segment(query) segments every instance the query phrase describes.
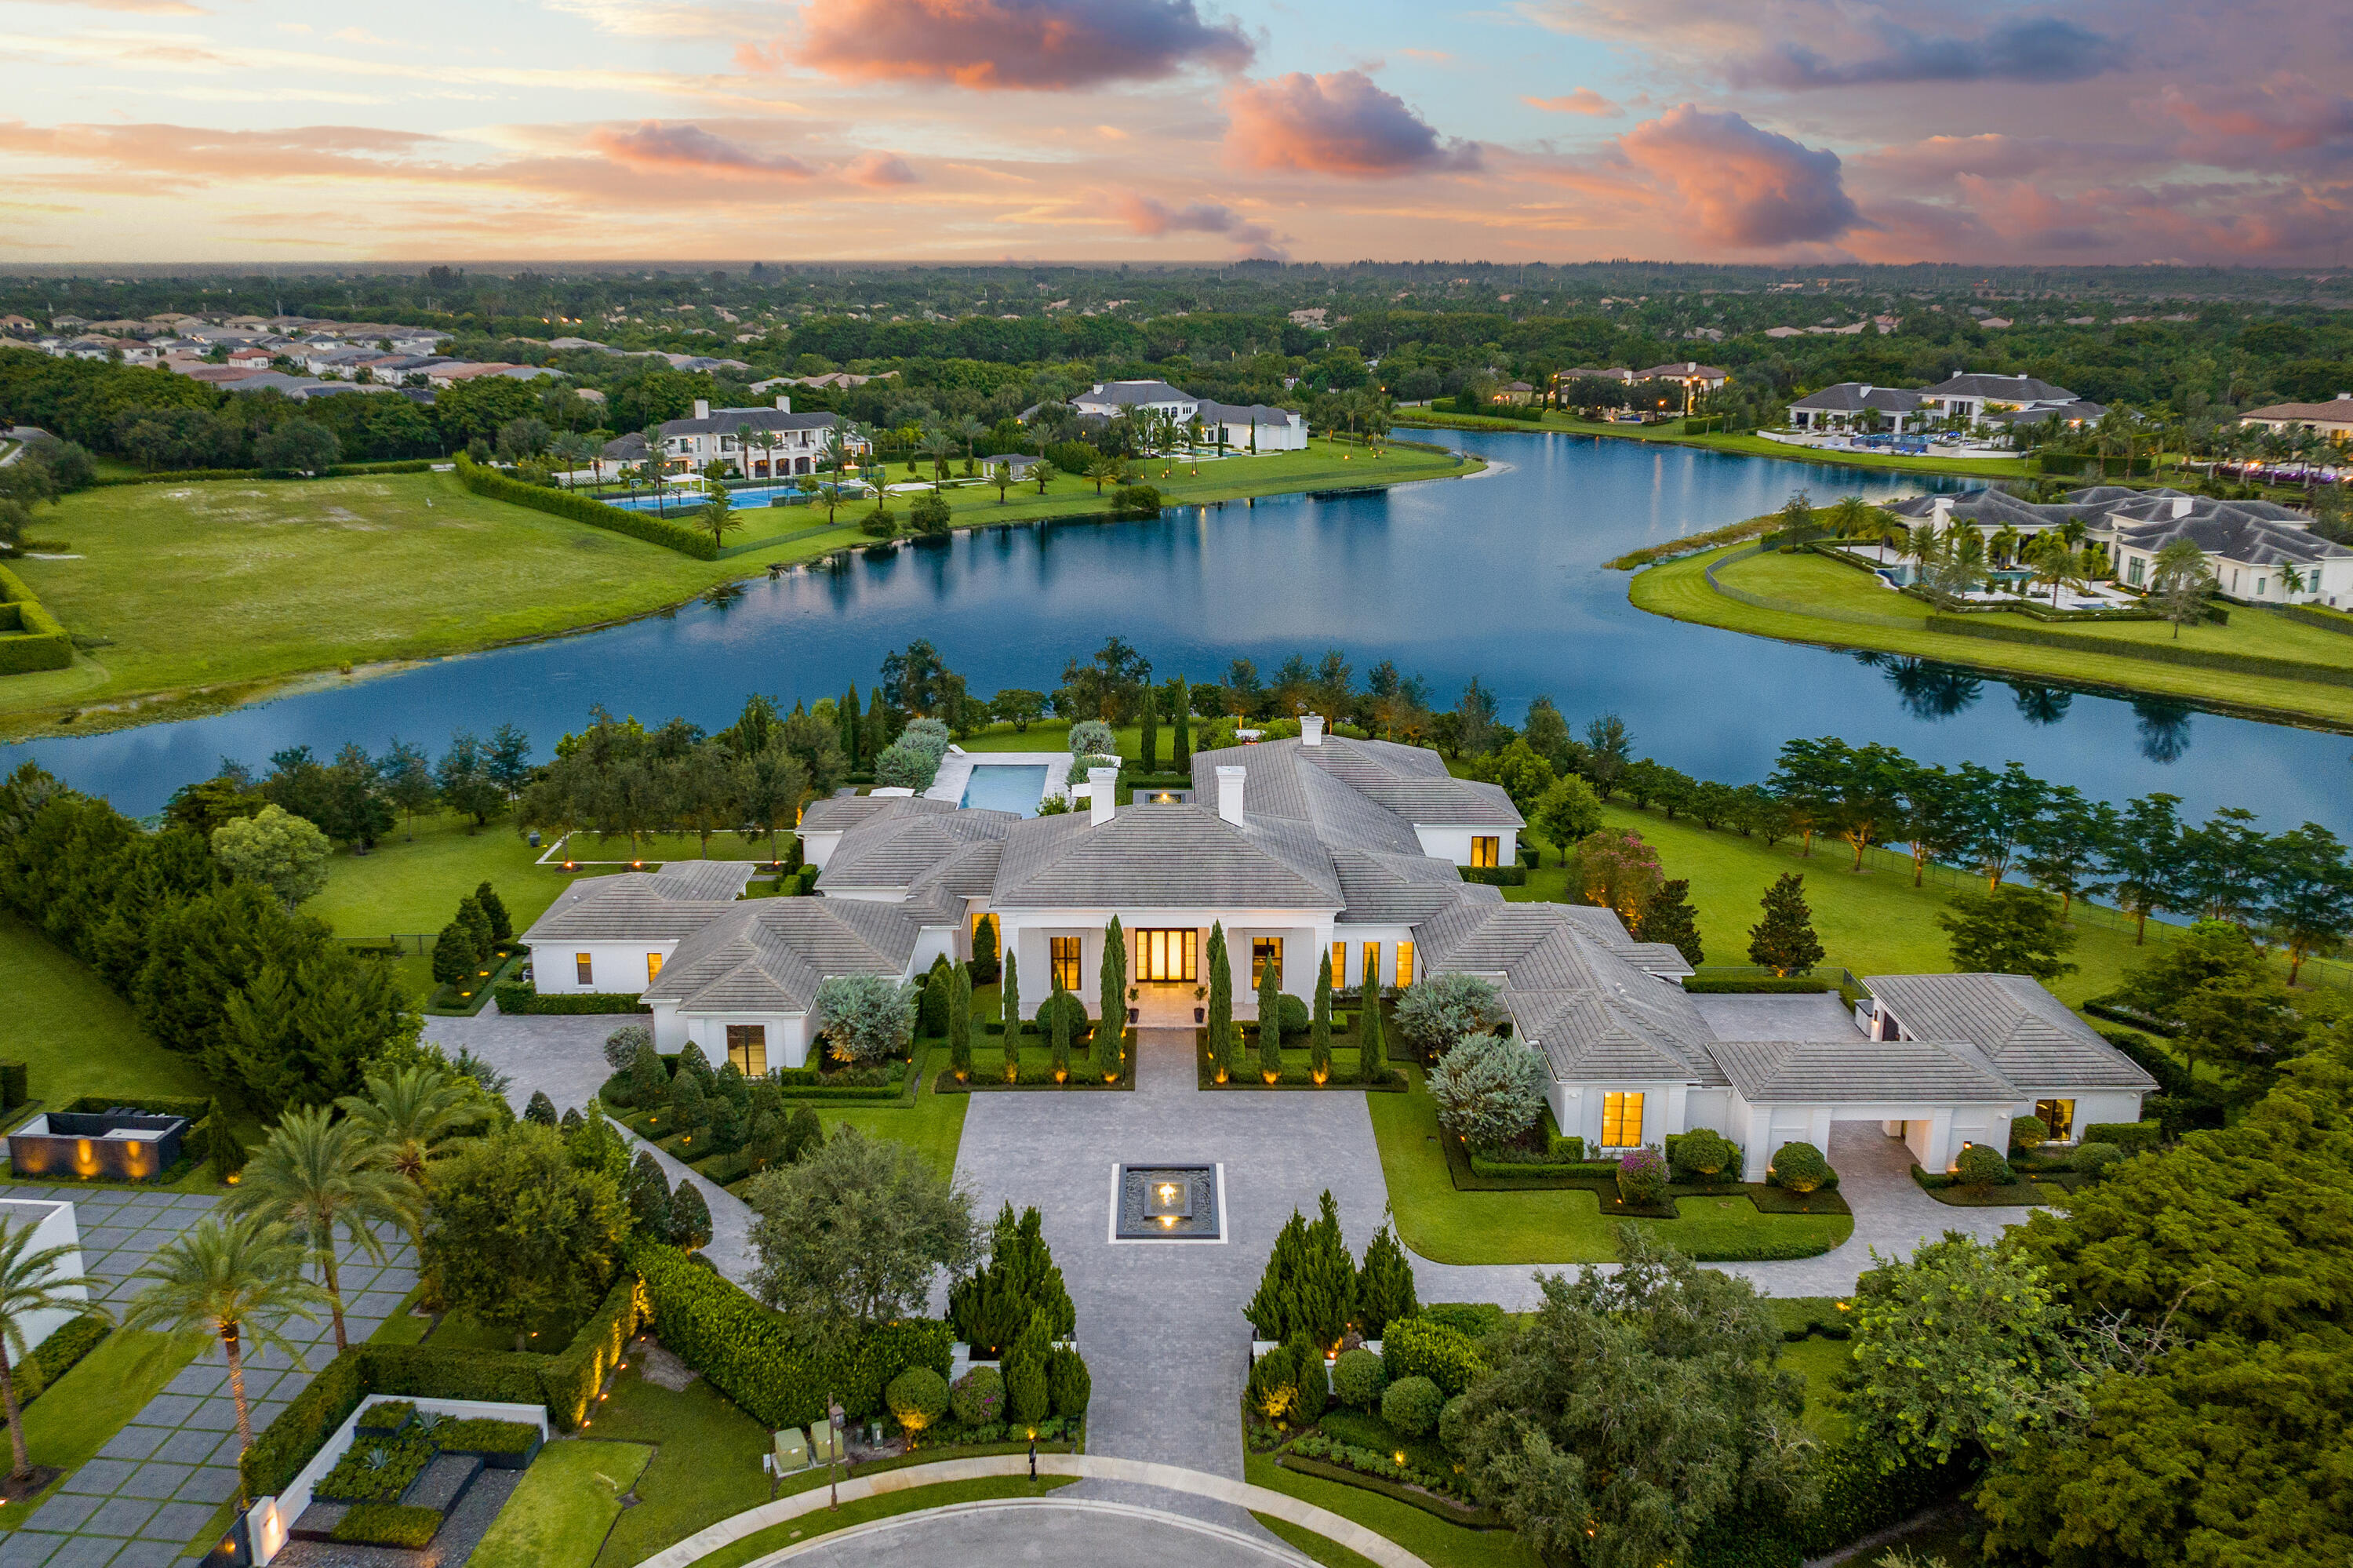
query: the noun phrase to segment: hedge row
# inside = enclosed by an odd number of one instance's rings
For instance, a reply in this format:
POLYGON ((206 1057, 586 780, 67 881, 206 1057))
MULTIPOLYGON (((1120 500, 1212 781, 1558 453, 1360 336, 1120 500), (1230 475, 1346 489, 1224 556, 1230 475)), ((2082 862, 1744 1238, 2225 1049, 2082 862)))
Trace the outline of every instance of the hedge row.
POLYGON ((2286 605, 2279 607, 2278 613, 2302 623, 2343 634, 2353 635, 2353 616, 2343 612, 2308 605, 2286 605))
POLYGON ((622 534, 703 560, 716 559, 719 548, 710 536, 669 520, 616 507, 574 493, 525 483, 472 462, 466 455, 459 454, 453 466, 459 481, 470 493, 622 534))
POLYGON ((74 1318, 50 1333, 28 1356, 13 1369, 15 1390, 21 1409, 104 1341, 112 1330, 112 1321, 102 1314, 94 1313, 74 1318))
POLYGON ((1759 977, 1705 979, 1694 976, 1683 979, 1683 987, 1688 994, 1777 993, 1817 993, 1839 991, 1839 982, 1819 976, 1759 977))
POLYGON ((1500 886, 1521 886, 1526 884, 1528 875, 1527 867, 1459 867, 1461 878, 1463 882, 1500 886))
POLYGON ((1426 1490, 1287 1450, 1277 1457, 1280 1467, 1286 1470, 1376 1492, 1414 1507, 1458 1527, 1482 1531, 1502 1529, 1501 1518, 1489 1510, 1465 1507, 1426 1490))
POLYGON ((9 1110, 25 1104, 29 1099, 29 1065, 22 1062, 0 1062, 0 1111, 9 1110))
POLYGON ((0 632, 0 675, 69 668, 72 662, 73 643, 62 625, 43 607, 19 577, 5 567, 0 567, 0 602, 12 608, 17 629, 0 632))
POLYGON ((664 1347, 708 1379, 715 1388, 772 1430, 823 1419, 828 1392, 853 1419, 871 1415, 882 1408, 882 1391, 900 1372, 914 1366, 925 1366, 945 1378, 951 1366, 952 1334, 945 1323, 929 1319, 902 1320, 872 1330, 854 1349, 837 1356, 813 1357, 801 1349, 786 1319, 732 1283, 673 1248, 640 1244, 632 1248, 632 1261, 643 1281, 646 1304, 664 1347))
POLYGON ((331 1361, 305 1390, 259 1436, 241 1461, 248 1496, 274 1495, 294 1478, 342 1423, 370 1394, 543 1404, 558 1428, 575 1431, 586 1417, 599 1388, 644 1319, 643 1301, 636 1277, 627 1273, 564 1351, 553 1356, 529 1352, 437 1350, 427 1346, 354 1345, 331 1361))
POLYGON ((2104 654, 2272 678, 2353 686, 2353 669, 2300 661, 2181 646, 2171 642, 2140 642, 1980 622, 1958 616, 1931 615, 1926 623, 1929 630, 2060 649, 2083 653, 2104 654))
POLYGON ((394 1503, 368 1502, 353 1505, 332 1530, 332 1540, 340 1543, 420 1551, 429 1545, 443 1522, 443 1515, 435 1509, 394 1503))
POLYGON ((493 986, 492 996, 503 1015, 646 1013, 651 1011, 638 996, 627 993, 542 994, 526 985, 512 983, 493 986))
POLYGON ((1876 1452, 1852 1440, 1826 1452, 1820 1464, 1820 1497, 1816 1508, 1799 1519, 1759 1518, 1754 1510, 1725 1515, 1704 1531, 1683 1560, 1692 1568, 1796 1568, 1809 1558, 1828 1556, 1841 1547, 1909 1520, 1926 1510, 1958 1497, 1972 1479, 1966 1465, 1907 1466, 1886 1474, 1881 1471, 1876 1452))
MULTIPOLYGON (((271 479, 289 477, 259 469, 210 469, 158 471, 95 479, 92 487, 111 487, 153 483, 271 479)), ((435 459, 415 459, 370 463, 332 465, 316 477, 333 478, 427 471, 438 466, 435 459)))

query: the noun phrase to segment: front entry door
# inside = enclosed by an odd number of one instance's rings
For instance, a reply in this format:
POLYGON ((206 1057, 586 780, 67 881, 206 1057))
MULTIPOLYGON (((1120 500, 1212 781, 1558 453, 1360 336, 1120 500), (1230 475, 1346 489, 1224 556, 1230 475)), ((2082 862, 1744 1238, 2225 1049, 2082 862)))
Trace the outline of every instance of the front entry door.
POLYGON ((1198 979, 1197 944, 1198 932, 1190 928, 1175 929, 1145 929, 1135 932, 1137 965, 1136 980, 1140 983, 1195 983, 1198 979))

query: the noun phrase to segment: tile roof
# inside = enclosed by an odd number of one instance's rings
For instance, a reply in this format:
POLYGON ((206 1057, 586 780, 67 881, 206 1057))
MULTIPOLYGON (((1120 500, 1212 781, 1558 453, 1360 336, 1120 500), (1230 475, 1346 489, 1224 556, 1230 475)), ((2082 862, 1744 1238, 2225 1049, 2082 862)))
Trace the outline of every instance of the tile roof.
POLYGON ((1790 408, 1854 413, 1869 408, 1889 413, 1911 413, 1920 408, 1923 401, 1918 393, 1904 389, 1848 381, 1828 387, 1789 403, 1790 408))
POLYGON ((812 429, 842 425, 841 416, 828 412, 789 413, 771 408, 715 409, 704 418, 689 418, 664 421, 659 428, 663 438, 691 434, 733 434, 744 427, 765 432, 812 429))
MULTIPOLYGON (((1240 766, 1246 769, 1243 807, 1246 819, 1272 817, 1338 826, 1345 821, 1349 834, 1381 834, 1403 850, 1413 824, 1523 827, 1525 821, 1499 785, 1452 778, 1435 751, 1382 741, 1346 739, 1327 736, 1320 745, 1309 746, 1295 737, 1195 753, 1192 764, 1192 784, 1203 800, 1216 800, 1218 766, 1240 766), (1379 825, 1362 810, 1315 788, 1311 772, 1340 784, 1393 820, 1379 825)), ((1412 838, 1410 853, 1419 853, 1419 838, 1412 838)))
POLYGON ((1990 398, 2011 402, 2072 402, 2077 396, 2066 389, 2029 376, 2014 376, 1987 373, 1960 373, 1936 385, 1919 389, 1924 397, 1990 398))
POLYGON ((567 886, 545 913, 521 935, 524 943, 607 940, 682 940, 698 933, 741 897, 754 869, 749 862, 684 861, 670 863, 651 873, 629 872, 584 878, 567 886))
POLYGON ((1735 1089, 1752 1104, 1788 1101, 1867 1103, 1913 1102, 1998 1103, 2019 1101, 2021 1093, 1968 1043, 1925 1040, 1874 1041, 1860 1038, 1831 1042, 1725 1041, 1707 1048, 1735 1089))
POLYGON ((901 906, 855 899, 773 898, 739 904, 681 943, 643 994, 646 1001, 670 1001, 691 1012, 807 1012, 820 982, 829 976, 863 973, 900 976, 906 969, 921 928, 901 906))
POLYGON ((1006 835, 992 901, 1001 908, 1205 907, 1334 909, 1340 907, 1344 897, 1328 853, 1300 824, 1271 821, 1239 829, 1202 807, 1180 804, 1124 806, 1107 825, 1094 826, 1087 814, 1072 813, 1017 821, 1006 835))
POLYGON ((1976 1046, 1998 1072, 2028 1087, 2106 1087, 2150 1090, 2158 1086, 2149 1075, 2099 1035, 2042 986, 2029 977, 1992 974, 1920 974, 1864 977, 1865 986, 1906 1034, 1929 1039, 1967 1040, 1976 1046))

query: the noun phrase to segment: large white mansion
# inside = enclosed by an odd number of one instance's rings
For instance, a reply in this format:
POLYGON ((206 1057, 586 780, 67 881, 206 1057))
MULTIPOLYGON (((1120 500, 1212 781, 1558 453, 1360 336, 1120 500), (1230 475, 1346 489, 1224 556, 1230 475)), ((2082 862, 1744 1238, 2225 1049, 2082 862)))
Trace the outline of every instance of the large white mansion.
POLYGON ((940 955, 966 959, 978 926, 992 920, 1018 965, 1025 1015, 1059 988, 1091 1002, 1110 919, 1119 917, 1145 1020, 1190 1024, 1213 924, 1222 925, 1232 957, 1237 1015, 1252 1019, 1261 967, 1272 964, 1283 991, 1309 1000, 1328 953, 1336 986, 1408 986, 1438 973, 1472 972, 1496 983, 1514 1032, 1545 1057, 1558 1128, 1597 1149, 1622 1149, 1704 1126, 1744 1144, 1752 1181, 1785 1141, 1828 1145, 1832 1119, 1878 1121, 1931 1171, 1946 1169, 1968 1140, 2005 1147, 2013 1115, 2041 1114, 2062 1142, 2090 1123, 2136 1120, 2151 1079, 2031 980, 1999 975, 1877 976, 1852 1018, 1821 997, 1694 998, 1681 984, 1692 969, 1672 946, 1635 941, 1608 909, 1504 900, 1496 887, 1462 881, 1459 867, 1514 864, 1522 818, 1498 786, 1451 778, 1434 751, 1329 736, 1311 715, 1298 738, 1201 753, 1192 762, 1196 803, 1116 805, 1110 770, 1102 770, 1087 811, 1030 818, 918 797, 836 797, 811 805, 799 829, 809 860, 822 867, 813 897, 743 899, 749 865, 698 861, 575 883, 526 934, 541 991, 636 992, 650 1006, 658 1045, 673 1052, 691 1040, 750 1073, 803 1065, 822 1018, 812 1016, 818 982, 839 973, 917 977, 940 955), (1791 1019, 1790 1038, 1749 1038, 1757 1017, 1791 1019), (1744 1003, 1712 1019, 1703 1002, 1744 1003))

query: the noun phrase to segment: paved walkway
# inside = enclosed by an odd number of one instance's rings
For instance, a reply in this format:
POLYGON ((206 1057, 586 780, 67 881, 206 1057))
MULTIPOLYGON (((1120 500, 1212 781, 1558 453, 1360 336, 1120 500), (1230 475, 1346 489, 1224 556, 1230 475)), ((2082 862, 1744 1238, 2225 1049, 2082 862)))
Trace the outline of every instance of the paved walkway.
POLYGON ((1285 1546, 1202 1521, 1124 1504, 1064 1499, 1060 1492, 1047 1498, 995 1499, 955 1505, 884 1520, 807 1541, 758 1560, 758 1568, 790 1563, 813 1568, 868 1568, 882 1554, 902 1568, 964 1568, 972 1563, 998 1561, 1059 1568, 1100 1568, 1106 1563, 1148 1562, 1172 1568, 1299 1568, 1308 1561, 1285 1546))
MULTIPOLYGON (((223 1353, 214 1341, 38 1508, 22 1528, 0 1539, 0 1568, 165 1568, 237 1488, 235 1416, 223 1353)), ((7 1189, 8 1197, 71 1198, 76 1204, 85 1272, 108 1282, 100 1297, 117 1311, 141 1286, 130 1278, 164 1245, 210 1213, 215 1199, 113 1188, 19 1188, 7 1189)), ((303 1350, 300 1368, 281 1351, 259 1349, 247 1357, 247 1392, 254 1429, 263 1429, 333 1356, 331 1319, 322 1309, 316 1323, 290 1322, 284 1336, 303 1350)), ((416 1282, 406 1241, 389 1248, 391 1262, 382 1266, 362 1255, 347 1255, 340 1269, 349 1339, 363 1341, 394 1311, 416 1282)))

